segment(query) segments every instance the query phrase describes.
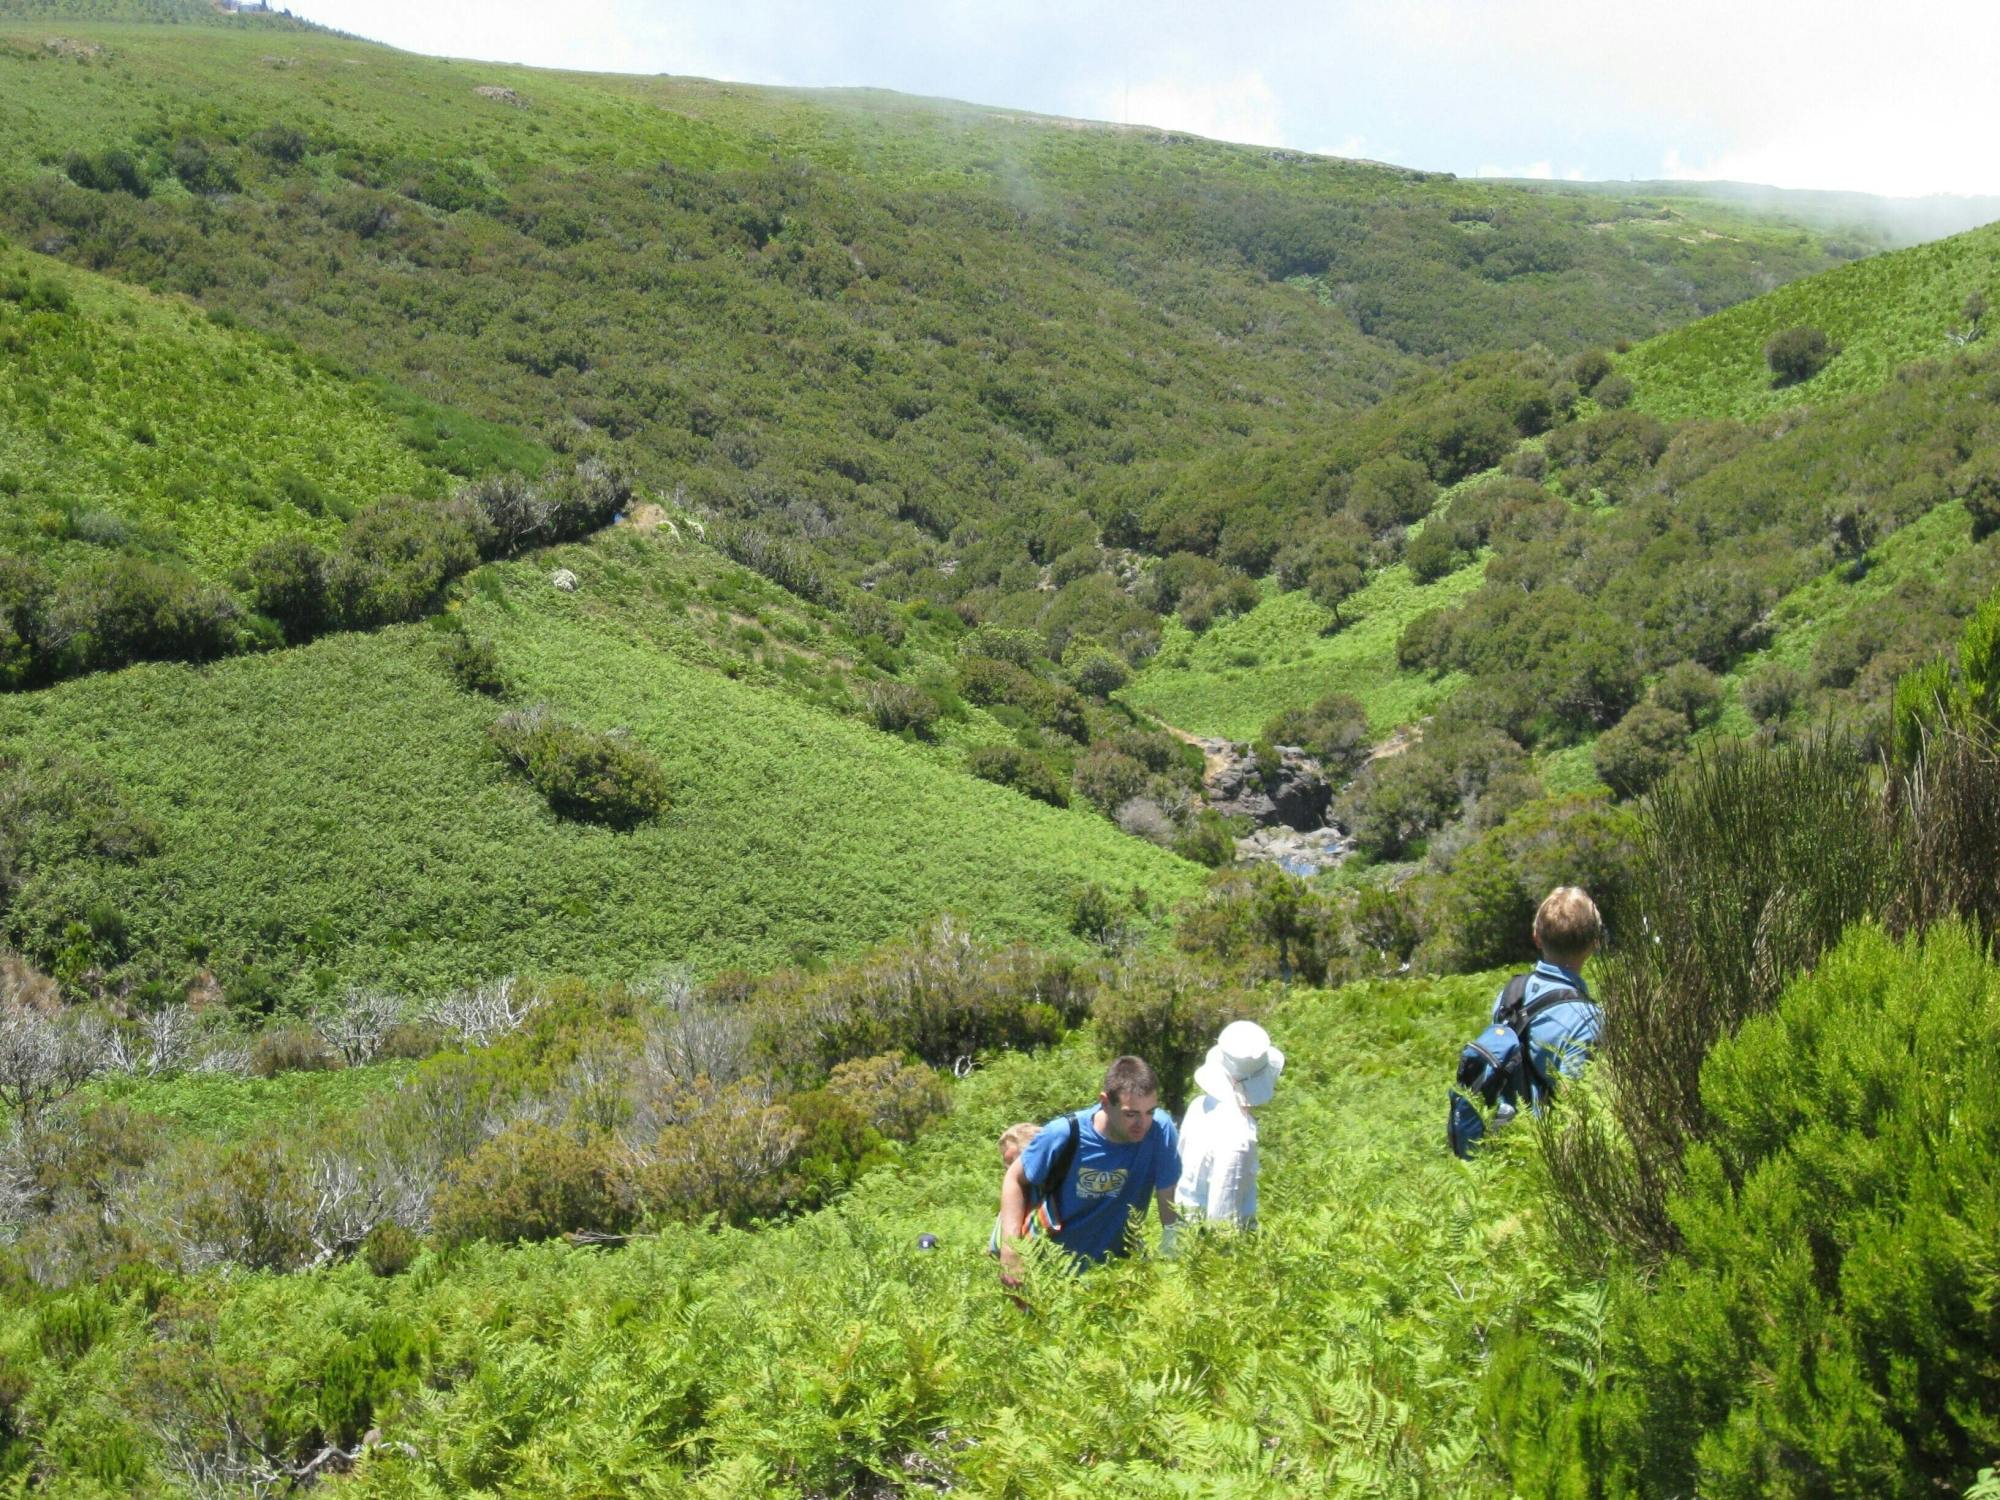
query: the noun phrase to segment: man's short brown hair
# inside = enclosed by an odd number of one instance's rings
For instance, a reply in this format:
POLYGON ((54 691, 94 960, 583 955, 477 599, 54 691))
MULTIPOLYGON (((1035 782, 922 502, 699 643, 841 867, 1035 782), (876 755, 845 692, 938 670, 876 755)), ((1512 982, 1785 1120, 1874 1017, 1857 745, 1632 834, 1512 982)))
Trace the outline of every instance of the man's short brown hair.
POLYGON ((1133 1096, 1159 1094, 1158 1080, 1152 1068, 1142 1059, 1130 1055, 1117 1058, 1110 1066, 1105 1076, 1102 1093, 1109 1099, 1121 1104, 1128 1103, 1133 1096))
POLYGON ((1588 894, 1579 887, 1563 886, 1553 890, 1544 898, 1535 915, 1533 926, 1535 940, 1545 956, 1557 961, 1570 960, 1581 961, 1593 951, 1602 937, 1602 921, 1598 909, 1588 894))

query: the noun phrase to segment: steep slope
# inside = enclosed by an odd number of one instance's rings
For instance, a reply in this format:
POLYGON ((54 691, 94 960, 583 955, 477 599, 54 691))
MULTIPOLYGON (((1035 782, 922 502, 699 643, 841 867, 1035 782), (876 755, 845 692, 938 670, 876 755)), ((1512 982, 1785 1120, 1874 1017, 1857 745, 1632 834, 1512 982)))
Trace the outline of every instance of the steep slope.
POLYGON ((219 580, 264 542, 292 534, 329 542, 354 510, 389 493, 438 494, 461 474, 503 463, 540 467, 537 446, 402 393, 348 381, 263 338, 204 316, 181 299, 156 297, 20 250, 0 250, 0 544, 0 550, 41 559, 58 576, 84 561, 124 551, 185 561, 204 578, 219 580))

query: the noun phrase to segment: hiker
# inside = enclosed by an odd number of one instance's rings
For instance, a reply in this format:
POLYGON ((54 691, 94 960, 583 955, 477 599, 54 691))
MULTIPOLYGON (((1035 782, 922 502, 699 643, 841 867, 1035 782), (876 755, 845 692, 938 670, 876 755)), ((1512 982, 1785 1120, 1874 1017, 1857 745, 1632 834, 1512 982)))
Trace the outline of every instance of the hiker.
POLYGON ((1270 1100, 1286 1059, 1261 1025, 1245 1019, 1227 1024, 1193 1077, 1202 1094, 1188 1105, 1180 1131, 1182 1170, 1175 1196, 1176 1207, 1184 1215, 1246 1228, 1255 1222, 1257 1208, 1258 1132, 1253 1110, 1270 1100))
POLYGON ((1542 956, 1533 969, 1510 979, 1495 1000, 1492 1025, 1462 1051, 1448 1122, 1448 1140, 1455 1154, 1466 1158, 1487 1129, 1485 1118, 1467 1095, 1476 1095, 1494 1114, 1494 1125, 1506 1124, 1522 1107, 1538 1113, 1554 1093, 1558 1079, 1577 1075, 1596 1043, 1602 1011, 1590 995, 1580 970, 1602 938, 1602 922, 1596 905, 1582 888, 1566 886, 1551 891, 1536 911, 1531 935, 1542 956))
POLYGON ((1179 1219, 1171 1197, 1181 1171, 1177 1132, 1171 1117, 1157 1107, 1158 1081, 1151 1067, 1139 1058, 1124 1055, 1110 1064, 1096 1105, 1051 1119, 1007 1170, 1002 1189, 1001 1282, 1010 1288, 1021 1285, 1020 1239, 1045 1235, 1070 1254, 1077 1269, 1128 1253, 1127 1235, 1135 1214, 1143 1219, 1148 1193, 1156 1200, 1162 1225, 1170 1227, 1179 1219))

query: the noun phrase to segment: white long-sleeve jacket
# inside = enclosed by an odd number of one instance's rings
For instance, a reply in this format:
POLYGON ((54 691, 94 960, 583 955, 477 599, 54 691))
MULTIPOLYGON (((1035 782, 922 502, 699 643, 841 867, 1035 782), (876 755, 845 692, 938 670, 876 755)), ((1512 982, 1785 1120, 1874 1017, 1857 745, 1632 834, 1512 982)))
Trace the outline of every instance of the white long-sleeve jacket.
POLYGON ((1191 1215, 1246 1227, 1255 1220, 1257 1209, 1257 1125, 1252 1114, 1233 1101, 1203 1095, 1188 1106, 1181 1128, 1181 1153, 1183 1169, 1176 1191, 1176 1207, 1191 1215))

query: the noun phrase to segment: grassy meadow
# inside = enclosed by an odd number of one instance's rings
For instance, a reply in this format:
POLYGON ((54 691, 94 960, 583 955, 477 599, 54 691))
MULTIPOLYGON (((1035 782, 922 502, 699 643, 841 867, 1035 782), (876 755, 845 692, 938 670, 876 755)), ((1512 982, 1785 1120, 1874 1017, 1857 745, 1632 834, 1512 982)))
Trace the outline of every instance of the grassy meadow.
POLYGON ((1197 638, 1176 622, 1164 632, 1160 652, 1122 696, 1129 702, 1190 733, 1251 741, 1280 710, 1303 706, 1331 692, 1351 693, 1364 704, 1371 728, 1382 735, 1419 718, 1456 686, 1449 678, 1434 681, 1398 668, 1394 649, 1401 630, 1418 613, 1458 602, 1481 584, 1483 565, 1473 564, 1426 585, 1416 583, 1401 564, 1382 569, 1342 607, 1343 624, 1334 629, 1331 614, 1302 591, 1271 594, 1253 610, 1218 625, 1197 638))

